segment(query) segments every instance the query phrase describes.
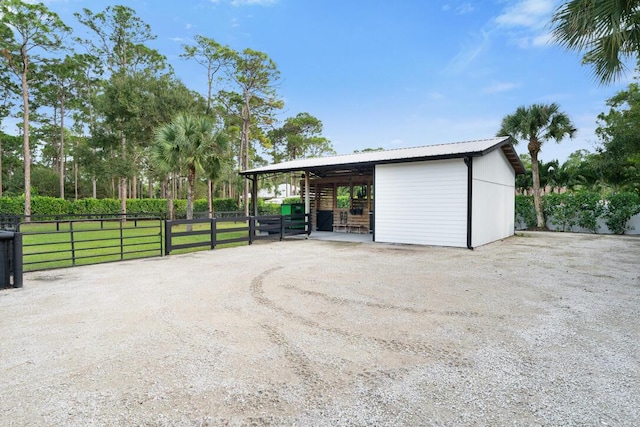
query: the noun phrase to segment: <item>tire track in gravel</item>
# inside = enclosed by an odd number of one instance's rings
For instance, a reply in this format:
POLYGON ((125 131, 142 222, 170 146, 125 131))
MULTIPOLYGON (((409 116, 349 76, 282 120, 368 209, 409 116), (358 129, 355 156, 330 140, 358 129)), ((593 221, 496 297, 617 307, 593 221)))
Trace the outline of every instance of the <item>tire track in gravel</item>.
POLYGON ((374 343, 380 347, 393 352, 404 353, 430 357, 442 362, 450 366, 457 367, 465 366, 469 364, 467 360, 463 358, 458 350, 452 348, 438 347, 424 343, 418 342, 404 342, 393 339, 385 339, 371 336, 367 336, 360 333, 352 332, 336 327, 324 326, 317 322, 308 318, 294 313, 280 306, 266 296, 263 287, 264 279, 273 273, 284 268, 280 266, 267 269, 253 279, 250 286, 251 295, 257 303, 278 313, 288 320, 296 322, 310 328, 338 335, 346 339, 349 343, 353 344, 365 342, 374 343))
POLYGON ((332 386, 323 380, 319 374, 312 368, 313 363, 301 352, 294 347, 278 329, 269 325, 263 324, 261 326, 265 331, 270 341, 283 351, 285 358, 289 363, 295 374, 301 381, 306 390, 305 399, 308 404, 316 406, 321 402, 325 400, 326 393, 332 386))
POLYGON ((373 308, 377 308, 387 310, 391 310, 415 314, 419 314, 440 315, 453 317, 476 318, 484 317, 480 313, 474 312, 467 312, 454 310, 448 311, 441 311, 422 309, 416 309, 411 307, 395 306, 397 305, 379 303, 336 297, 320 292, 302 289, 290 284, 286 284, 281 286, 287 290, 291 290, 302 294, 320 298, 337 305, 358 305, 373 308))

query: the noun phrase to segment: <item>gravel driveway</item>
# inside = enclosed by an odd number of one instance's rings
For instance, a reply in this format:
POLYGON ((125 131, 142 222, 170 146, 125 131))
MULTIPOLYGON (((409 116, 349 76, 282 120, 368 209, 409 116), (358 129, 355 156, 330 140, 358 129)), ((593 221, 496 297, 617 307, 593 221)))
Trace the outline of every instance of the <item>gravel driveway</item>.
POLYGON ((521 233, 516 237, 472 250, 448 248, 293 240, 161 258, 25 274, 24 288, 0 291, 0 425, 68 426, 343 425, 640 425, 640 238, 552 233, 521 233))

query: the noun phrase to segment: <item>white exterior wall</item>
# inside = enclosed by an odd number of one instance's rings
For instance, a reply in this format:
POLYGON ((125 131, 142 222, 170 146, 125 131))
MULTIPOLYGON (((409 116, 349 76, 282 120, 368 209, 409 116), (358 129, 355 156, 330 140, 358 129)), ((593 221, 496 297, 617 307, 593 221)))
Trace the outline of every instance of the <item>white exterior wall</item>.
POLYGON ((501 150, 497 149, 481 157, 473 157, 472 209, 472 246, 477 247, 513 235, 515 224, 514 216, 515 212, 515 172, 501 150))
POLYGON ((375 166, 375 240, 380 242, 466 247, 467 183, 467 167, 462 159, 454 159, 393 164, 375 166))

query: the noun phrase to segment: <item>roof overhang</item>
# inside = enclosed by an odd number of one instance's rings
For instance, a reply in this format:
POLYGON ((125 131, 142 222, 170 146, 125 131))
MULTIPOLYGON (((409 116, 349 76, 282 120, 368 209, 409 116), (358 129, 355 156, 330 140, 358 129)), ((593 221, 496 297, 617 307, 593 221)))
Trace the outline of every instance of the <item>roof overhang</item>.
POLYGON ((241 175, 261 175, 303 171, 319 177, 326 177, 350 175, 371 174, 375 165, 451 159, 481 156, 500 148, 513 168, 516 174, 525 174, 525 169, 512 144, 513 140, 509 137, 498 137, 490 139, 427 146, 392 150, 351 154, 319 158, 300 159, 266 166, 240 172, 241 175))

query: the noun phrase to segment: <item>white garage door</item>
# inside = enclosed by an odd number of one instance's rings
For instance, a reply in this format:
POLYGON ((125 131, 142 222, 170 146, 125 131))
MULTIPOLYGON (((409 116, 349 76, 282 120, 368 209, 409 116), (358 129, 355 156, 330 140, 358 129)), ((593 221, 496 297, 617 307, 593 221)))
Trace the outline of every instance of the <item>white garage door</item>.
POLYGON ((419 244, 446 246, 466 247, 467 231, 467 168, 462 159, 382 165, 377 165, 375 171, 375 240, 379 242, 419 244))

